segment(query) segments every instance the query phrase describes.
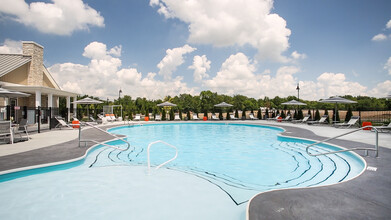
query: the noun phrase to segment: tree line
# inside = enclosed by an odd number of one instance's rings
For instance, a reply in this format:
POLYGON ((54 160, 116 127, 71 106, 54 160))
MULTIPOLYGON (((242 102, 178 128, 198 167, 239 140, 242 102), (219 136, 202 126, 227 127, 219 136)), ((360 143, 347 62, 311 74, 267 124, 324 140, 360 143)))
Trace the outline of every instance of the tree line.
MULTIPOLYGON (((282 103, 292 100, 297 100, 296 96, 281 97, 277 96, 273 98, 266 97, 258 99, 252 98, 242 95, 236 95, 230 96, 207 90, 208 91, 203 91, 198 95, 182 94, 172 97, 167 95, 164 99, 150 100, 144 98, 138 97, 134 99, 130 96, 126 95, 113 101, 101 100, 104 103, 96 105, 89 105, 90 109, 95 109, 97 113, 102 109, 104 105, 123 105, 123 115, 146 114, 150 113, 155 114, 160 114, 166 109, 156 106, 159 104, 168 101, 177 105, 178 106, 172 108, 172 112, 177 112, 186 113, 190 112, 201 113, 217 113, 222 110, 213 106, 219 103, 224 102, 234 105, 232 107, 224 110, 232 112, 236 110, 247 111, 257 110, 261 107, 265 107, 269 111, 273 109, 278 110, 283 110, 296 109, 296 106, 292 106, 282 105, 282 103)), ((344 98, 357 101, 357 104, 338 104, 338 110, 367 111, 374 111, 391 110, 391 100, 387 100, 386 98, 378 98, 363 96, 355 96, 345 95, 344 98)), ((299 108, 306 109, 323 109, 323 110, 327 109, 331 110, 334 109, 334 104, 327 103, 323 103, 316 101, 311 101, 300 99, 299 101, 308 104, 305 106, 299 108)), ((87 97, 99 100, 99 98, 91 96, 85 95, 77 98, 80 99, 87 97)), ((77 108, 86 109, 86 105, 81 105, 77 108)), ((61 104, 65 106, 65 101, 63 100, 61 104)))

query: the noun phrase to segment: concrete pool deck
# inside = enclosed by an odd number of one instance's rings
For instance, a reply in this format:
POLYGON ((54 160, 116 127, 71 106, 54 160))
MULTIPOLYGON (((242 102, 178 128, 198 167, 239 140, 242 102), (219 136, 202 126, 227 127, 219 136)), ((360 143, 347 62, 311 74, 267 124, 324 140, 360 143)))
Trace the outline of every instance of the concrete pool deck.
MULTIPOLYGON (((350 181, 338 185, 311 188, 270 191, 255 196, 249 204, 248 219, 372 219, 385 219, 391 216, 391 166, 389 162, 391 157, 391 133, 380 133, 379 138, 380 151, 378 159, 373 157, 373 152, 370 152, 371 157, 364 157, 369 167, 376 167, 377 171, 366 170, 362 175, 350 181)), ((0 172, 10 170, 82 157, 93 144, 89 143, 86 147, 78 147, 78 130, 54 130, 41 133, 31 134, 31 140, 17 143, 13 145, 7 144, 0 145, 0 172)), ((323 126, 311 126, 300 124, 269 122, 263 121, 229 121, 229 123, 243 123, 267 125, 281 127, 286 130, 282 135, 318 140, 344 133, 351 129, 339 129, 323 126)), ((373 147, 375 140, 375 132, 361 131, 330 142, 347 148, 358 147, 373 147)), ((83 138, 92 138, 101 141, 113 139, 112 137, 94 129, 84 129, 83 138)), ((111 123, 103 126, 104 129, 115 126, 122 125, 124 123, 111 123)), ((356 153, 363 155, 362 151, 356 153)))

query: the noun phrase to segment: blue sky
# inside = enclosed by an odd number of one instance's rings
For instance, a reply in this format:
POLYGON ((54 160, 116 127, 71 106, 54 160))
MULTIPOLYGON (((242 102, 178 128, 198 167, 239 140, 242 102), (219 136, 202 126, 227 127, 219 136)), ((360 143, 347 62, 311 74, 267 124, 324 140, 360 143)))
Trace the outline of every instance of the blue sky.
POLYGON ((391 94, 391 0, 310 1, 306 0, 245 0, 203 0, 195 1, 173 0, 110 0, 60 0, 46 1, 0 0, 0 53, 21 53, 21 41, 34 41, 44 46, 44 59, 45 65, 61 87, 65 90, 106 98, 117 98, 120 87, 125 95, 155 99, 187 93, 197 95, 200 91, 207 90, 229 95, 240 94, 256 98, 296 95, 296 84, 300 83, 300 96, 305 99, 316 100, 335 95, 363 95, 381 97, 391 94))

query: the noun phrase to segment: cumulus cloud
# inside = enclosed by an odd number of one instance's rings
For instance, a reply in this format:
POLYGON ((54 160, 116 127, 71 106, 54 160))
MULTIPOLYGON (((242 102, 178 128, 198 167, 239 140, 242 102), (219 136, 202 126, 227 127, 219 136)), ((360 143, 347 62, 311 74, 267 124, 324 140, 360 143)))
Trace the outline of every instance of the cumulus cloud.
POLYGON ((391 58, 390 56, 387 62, 384 67, 384 69, 386 69, 387 70, 389 75, 391 75, 391 58))
POLYGON ((159 75, 161 75, 167 80, 171 78, 172 74, 176 69, 179 66, 184 63, 184 55, 188 53, 190 53, 196 50, 196 48, 194 48, 186 44, 182 47, 180 47, 172 49, 167 49, 166 51, 166 55, 160 62, 157 66, 159 69, 159 75))
POLYGON ((0 47, 0 53, 9 54, 21 54, 22 52, 22 42, 20 41, 16 41, 9 39, 5 39, 5 40, 1 46, 0 47))
POLYGON ((391 94, 391 80, 387 80, 381 83, 378 83, 374 88, 369 91, 369 95, 374 97, 378 97, 383 98, 387 96, 389 94, 391 94))
POLYGON ((104 44, 100 42, 92 42, 84 48, 83 56, 90 58, 90 63, 86 65, 71 63, 60 63, 52 65, 48 69, 56 80, 62 89, 69 91, 77 92, 81 94, 86 94, 104 98, 118 98, 118 89, 121 88, 124 94, 134 97, 146 97, 150 99, 161 99, 168 95, 174 96, 182 93, 195 94, 195 90, 187 87, 187 83, 183 82, 183 77, 177 77, 168 81, 160 81, 155 79, 156 73, 149 73, 144 75, 135 68, 121 68, 122 62, 119 57, 112 56, 120 56, 121 46, 116 46, 110 49, 104 44))
POLYGON ((375 35, 372 39, 372 41, 382 41, 387 39, 387 36, 384 34, 379 34, 375 35))
POLYGON ((391 29, 391 20, 389 20, 386 25, 387 30, 388 29, 391 29))
POLYGON ((10 19, 12 19, 27 26, 31 26, 44 33, 59 35, 68 35, 77 30, 88 30, 90 26, 104 27, 104 18, 97 11, 86 4, 81 0, 52 0, 52 3, 38 2, 26 3, 25 0, 3 0, 0 6, 0 14, 5 14, 10 19))
POLYGON ((307 57, 307 55, 305 54, 300 54, 299 52, 295 51, 293 53, 292 51, 291 57, 295 60, 306 59, 307 57))
POLYGON ((280 62, 286 62, 290 60, 281 54, 289 48, 289 37, 291 32, 286 26, 286 21, 277 14, 271 13, 273 6, 273 0, 255 0, 239 1, 217 0, 212 1, 208 0, 191 1, 173 0, 151 0, 150 5, 158 8, 158 12, 168 18, 177 18, 188 24, 190 33, 188 41, 192 43, 203 44, 209 44, 220 47, 250 45, 258 50, 257 58, 262 59, 267 59, 280 62))
POLYGON ((206 55, 198 56, 198 55, 193 57, 193 65, 189 66, 189 69, 193 69, 194 71, 193 75, 194 81, 198 83, 202 81, 202 79, 210 77, 209 76, 207 73, 208 70, 209 72, 211 62, 207 59, 206 55))

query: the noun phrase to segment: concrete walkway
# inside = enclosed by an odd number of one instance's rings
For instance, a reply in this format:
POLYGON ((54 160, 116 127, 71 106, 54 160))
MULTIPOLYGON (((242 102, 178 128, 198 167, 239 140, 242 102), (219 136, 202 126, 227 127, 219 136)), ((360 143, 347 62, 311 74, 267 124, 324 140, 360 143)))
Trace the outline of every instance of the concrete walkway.
MULTIPOLYGON (((391 214, 391 163, 389 163, 391 156, 391 133, 380 133, 379 137, 380 153, 378 158, 370 157, 365 157, 368 166, 377 168, 377 171, 366 171, 360 176, 350 181, 337 185, 313 188, 281 190, 262 193, 254 197, 248 204, 248 219, 255 219, 388 219, 391 214)), ((31 166, 69 160, 82 157, 94 143, 90 143, 85 147, 78 147, 78 130, 69 130, 63 129, 31 134, 31 140, 17 143, 0 145, 0 173, 31 166)), ((354 129, 338 129, 326 126, 311 126, 303 124, 269 122, 263 121, 229 121, 229 123, 245 123, 277 126, 285 129, 283 135, 316 140, 321 140, 344 133, 354 129)), ((375 133, 370 131, 361 131, 330 142, 347 148, 358 147, 373 147, 375 140, 375 133)), ((101 141, 109 140, 113 137, 94 129, 84 129, 83 138, 89 138, 101 141)), ((104 129, 124 124, 122 123, 112 123, 100 127, 104 129)), ((362 156, 362 152, 357 152, 362 156)))

